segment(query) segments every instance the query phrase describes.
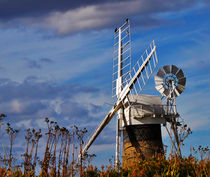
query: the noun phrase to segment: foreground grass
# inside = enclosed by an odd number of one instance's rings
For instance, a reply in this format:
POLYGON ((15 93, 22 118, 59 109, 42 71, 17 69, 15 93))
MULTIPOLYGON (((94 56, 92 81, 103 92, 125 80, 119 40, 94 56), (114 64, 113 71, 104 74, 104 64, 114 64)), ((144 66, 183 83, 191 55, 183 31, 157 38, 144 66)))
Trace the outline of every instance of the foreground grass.
MULTIPOLYGON (((182 153, 179 153, 180 147, 178 145, 178 152, 171 148, 171 155, 167 158, 163 155, 147 160, 143 160, 118 171, 117 171, 111 166, 104 168, 102 165, 101 169, 88 165, 95 156, 94 154, 82 154, 82 151, 84 143, 83 138, 87 132, 86 128, 80 129, 75 125, 68 129, 64 127, 60 127, 57 123, 46 118, 45 121, 47 126, 47 130, 44 134, 41 130, 29 129, 26 130, 25 138, 26 142, 25 153, 21 155, 23 158, 21 163, 19 158, 20 164, 16 165, 16 159, 13 155, 13 147, 15 138, 19 131, 11 127, 11 126, 8 122, 5 130, 6 130, 9 147, 9 151, 7 153, 3 147, 4 152, 0 152, 0 177, 37 177, 35 176, 44 177, 76 177, 78 176, 85 177, 151 177, 155 176, 168 177, 187 177, 191 176, 200 177, 210 177, 210 151, 208 147, 204 148, 200 146, 196 149, 192 148, 190 157, 180 157, 182 153), (44 136, 45 138, 45 150, 43 158, 38 158, 39 146, 39 140, 44 136), (79 155, 81 157, 79 161, 76 160, 79 155), (41 170, 40 174, 37 169, 41 170)), ((184 140, 192 132, 184 125, 184 129, 181 129, 180 138, 180 145, 182 145, 184 140)), ((0 121, 2 116, 0 115, 0 121)))
MULTIPOLYGON (((159 177, 157 176, 164 177, 174 177, 172 176, 181 177, 191 177, 189 176, 196 177, 210 177, 210 159, 206 158, 201 160, 199 160, 194 157, 190 156, 186 158, 172 157, 167 159, 163 156, 157 158, 153 158, 149 160, 140 161, 138 164, 134 164, 133 166, 122 169, 121 168, 119 172, 115 171, 113 167, 109 167, 105 170, 103 166, 99 169, 91 165, 87 167, 83 167, 83 172, 82 170, 81 176, 88 177, 130 177, 159 177)), ((0 177, 6 176, 11 177, 24 177, 35 176, 34 172, 32 171, 25 175, 23 173, 20 169, 13 170, 15 171, 4 169, 6 168, 0 168, 0 177)), ((41 172, 38 176, 42 177, 46 176, 47 177, 55 177, 59 174, 52 174, 49 170, 49 172, 45 174, 41 172)), ((70 171, 65 174, 65 176, 73 176, 70 171)), ((59 176, 64 177, 61 173, 59 176)))
POLYGON ((151 177, 153 176, 158 177, 158 176, 162 177, 181 176, 185 177, 184 176, 209 177, 210 175, 210 161, 209 159, 197 160, 193 157, 183 158, 174 157, 167 159, 164 157, 157 157, 159 158, 154 158, 150 160, 147 160, 139 162, 139 163, 125 169, 121 169, 120 172, 116 172, 113 168, 109 168, 105 171, 103 171, 103 168, 100 172, 97 168, 94 168, 91 166, 85 171, 84 176, 90 177, 95 176, 101 176, 112 177, 110 176, 122 177, 126 176, 127 177, 151 177))

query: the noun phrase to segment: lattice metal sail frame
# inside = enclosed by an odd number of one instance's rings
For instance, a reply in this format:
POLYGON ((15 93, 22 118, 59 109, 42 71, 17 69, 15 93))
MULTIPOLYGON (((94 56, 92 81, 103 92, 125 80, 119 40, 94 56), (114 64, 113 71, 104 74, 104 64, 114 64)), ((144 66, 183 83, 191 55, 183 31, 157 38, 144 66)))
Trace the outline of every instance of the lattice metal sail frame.
POLYGON ((113 62, 113 66, 112 85, 112 97, 115 97, 117 94, 116 88, 117 90, 117 85, 118 73, 119 65, 121 65, 121 71, 122 82, 120 86, 121 90, 125 87, 127 81, 126 79, 127 75, 131 72, 131 41, 130 24, 129 19, 128 21, 115 31, 114 44, 113 62), (121 63, 117 63, 120 61, 118 61, 119 53, 120 53, 121 57, 121 63), (121 43, 121 49, 119 47, 119 42, 121 43), (121 34, 119 35, 119 30, 121 34), (120 40, 119 41, 119 36, 120 36, 120 40), (119 50, 122 50, 120 52, 119 51, 119 50))
POLYGON ((186 78, 184 75, 183 71, 174 65, 166 65, 162 67, 164 68, 160 68, 155 77, 155 88, 160 92, 163 97, 173 98, 178 96, 184 91, 186 83, 186 78))
POLYGON ((153 73, 156 68, 158 61, 156 52, 156 48, 154 40, 153 40, 143 54, 132 68, 131 72, 127 75, 126 79, 126 83, 130 83, 128 82, 136 75, 137 71, 139 71, 141 67, 143 67, 138 77, 134 78, 137 79, 133 82, 131 90, 129 94, 135 95, 140 94, 147 82, 153 73), (149 60, 147 60, 146 64, 144 64, 145 60, 149 57, 149 60))

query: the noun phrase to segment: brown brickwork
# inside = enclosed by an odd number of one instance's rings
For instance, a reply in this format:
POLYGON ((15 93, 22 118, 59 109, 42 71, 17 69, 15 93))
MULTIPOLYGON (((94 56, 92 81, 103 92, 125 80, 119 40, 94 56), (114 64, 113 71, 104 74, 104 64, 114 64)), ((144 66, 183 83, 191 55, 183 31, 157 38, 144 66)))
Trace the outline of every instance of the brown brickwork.
POLYGON ((161 133, 161 128, 159 124, 150 124, 146 125, 137 125, 127 126, 123 132, 123 161, 122 163, 123 167, 127 167, 132 165, 133 163, 137 163, 142 159, 149 159, 154 155, 156 155, 163 152, 163 147, 161 133))

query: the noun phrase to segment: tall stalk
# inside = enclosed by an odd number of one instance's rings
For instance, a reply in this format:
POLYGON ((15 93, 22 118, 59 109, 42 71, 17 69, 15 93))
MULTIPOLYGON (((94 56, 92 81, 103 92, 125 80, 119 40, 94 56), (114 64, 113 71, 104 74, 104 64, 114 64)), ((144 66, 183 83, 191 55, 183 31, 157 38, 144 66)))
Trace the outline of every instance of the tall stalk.
POLYGON ((30 128, 26 130, 27 132, 26 136, 25 134, 26 143, 26 147, 24 157, 25 157, 24 164, 24 175, 26 175, 28 171, 28 164, 29 166, 28 162, 29 164, 28 156, 29 158, 28 151, 30 142, 32 137, 32 132, 31 134, 30 128))
MULTIPOLYGON (((34 136, 36 144, 35 151, 34 159, 32 167, 32 170, 35 172, 35 170, 37 158, 38 145, 39 141, 42 136, 41 131, 41 130, 40 128, 38 132, 34 132, 34 136)), ((35 177, 35 173, 34 174, 35 177)))
POLYGON ((9 167, 10 170, 12 167, 12 160, 13 162, 12 152, 14 141, 18 132, 20 131, 16 129, 13 129, 8 122, 7 125, 6 131, 9 137, 10 143, 9 157, 8 161, 9 167))

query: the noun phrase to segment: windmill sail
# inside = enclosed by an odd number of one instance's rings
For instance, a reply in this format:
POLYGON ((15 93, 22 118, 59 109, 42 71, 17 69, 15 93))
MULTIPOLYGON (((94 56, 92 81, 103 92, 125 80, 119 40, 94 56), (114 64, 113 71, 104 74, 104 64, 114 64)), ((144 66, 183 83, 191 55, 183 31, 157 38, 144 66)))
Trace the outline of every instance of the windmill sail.
POLYGON ((131 93, 136 95, 140 93, 143 89, 150 77, 153 73, 158 63, 158 59, 157 59, 155 42, 153 40, 152 42, 147 49, 146 49, 144 53, 139 59, 133 67, 130 73, 127 75, 126 82, 130 84, 129 87, 131 91, 131 93))
POLYGON ((120 91, 116 89, 120 89, 121 91, 125 86, 127 83, 126 77, 131 71, 131 42, 130 29, 130 25, 129 20, 125 20, 127 21, 119 28, 115 30, 114 46, 113 61, 113 66, 112 85, 112 96, 115 97, 120 91), (121 81, 119 82, 118 78, 119 74, 121 77, 121 81), (120 56, 120 61, 119 59, 120 56), (120 71, 120 75, 119 73, 120 71))

